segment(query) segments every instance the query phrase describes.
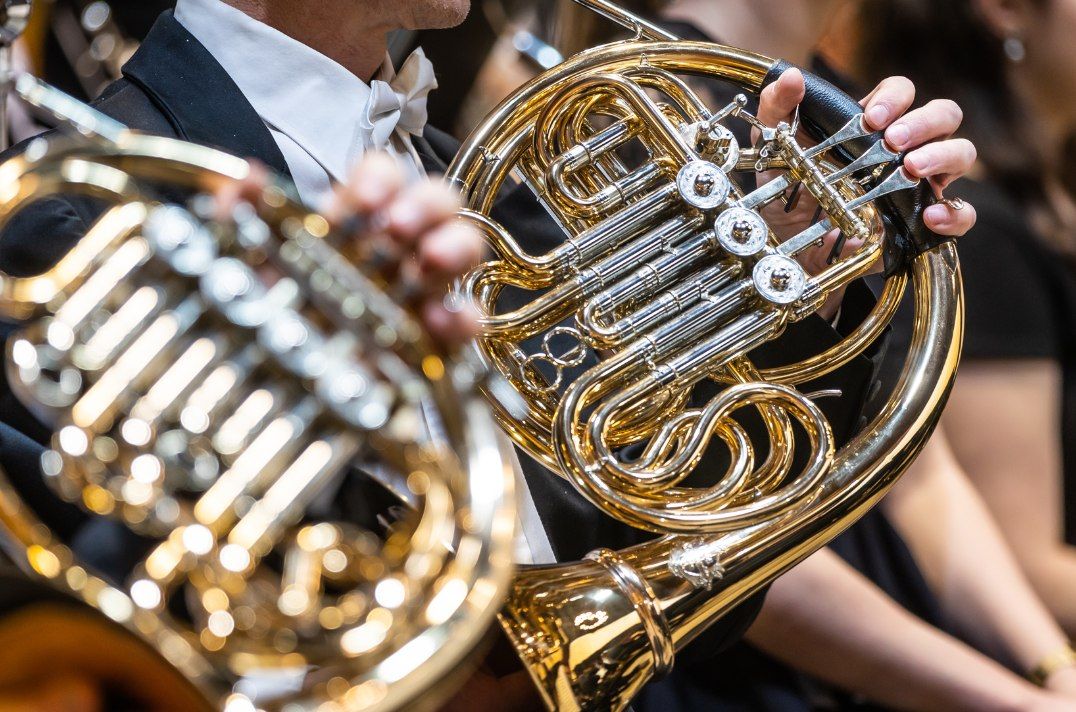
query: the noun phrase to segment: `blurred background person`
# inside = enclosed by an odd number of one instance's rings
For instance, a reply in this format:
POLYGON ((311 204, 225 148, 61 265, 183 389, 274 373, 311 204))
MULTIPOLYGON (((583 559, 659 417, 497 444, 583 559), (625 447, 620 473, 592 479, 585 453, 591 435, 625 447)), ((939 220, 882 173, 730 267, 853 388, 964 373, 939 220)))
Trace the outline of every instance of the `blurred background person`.
POLYGON ((957 460, 967 471, 1000 524, 1026 574, 1071 637, 1076 634, 1076 318, 1076 156, 1073 139, 1076 118, 1076 3, 1072 0, 879 0, 863 4, 858 58, 862 78, 897 70, 915 80, 921 100, 940 95, 956 97, 966 109, 962 134, 974 140, 981 151, 977 171, 953 188, 982 209, 974 237, 959 245, 966 297, 966 327, 962 365, 943 420, 957 460), (922 38, 913 51, 893 53, 912 37, 922 38))

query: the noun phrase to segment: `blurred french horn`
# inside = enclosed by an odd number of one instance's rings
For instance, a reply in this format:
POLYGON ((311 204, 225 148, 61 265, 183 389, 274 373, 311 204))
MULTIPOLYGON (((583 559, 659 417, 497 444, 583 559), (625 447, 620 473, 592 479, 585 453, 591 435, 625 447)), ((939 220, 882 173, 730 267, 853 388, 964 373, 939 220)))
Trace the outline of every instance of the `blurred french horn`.
MULTIPOLYGON (((0 517, 7 551, 28 573, 104 614, 87 633, 85 616, 65 608, 28 620, 43 638, 56 626, 69 642, 97 640, 95 678, 120 678, 138 709, 388 710, 433 708, 451 692, 489 631, 511 578, 515 516, 512 471, 479 388, 484 372, 471 358, 450 358, 431 347, 420 325, 377 277, 348 260, 326 220, 305 210, 275 183, 222 219, 207 194, 223 182, 248 176, 249 163, 214 150, 137 133, 25 75, 17 89, 31 103, 54 113, 76 131, 36 140, 19 156, 0 165, 0 224, 35 202, 61 193, 93 196, 108 208, 56 267, 35 278, 0 277, 0 315, 28 321, 8 342, 9 382, 25 404, 56 429, 41 465, 51 490, 92 515, 138 534, 146 550, 122 580, 109 580, 81 560, 6 476, 0 478, 0 517), (334 514, 332 504, 360 462, 376 462, 380 481, 413 508, 380 537, 334 514)), ((43 667, 59 671, 64 654, 43 667)), ((20 671, 4 669, 1 684, 20 671)))
POLYGON ((624 709, 647 681, 670 670, 675 653, 748 596, 837 535, 878 501, 919 452, 939 416, 960 354, 963 298, 955 249, 923 228, 920 214, 930 189, 907 176, 880 136, 864 128, 860 106, 840 91, 810 74, 798 119, 817 143, 800 145, 796 125, 763 126, 745 110, 743 97, 715 111, 689 85, 692 76, 721 80, 756 95, 790 65, 722 45, 683 41, 605 0, 577 2, 628 27, 636 37, 583 51, 531 81, 505 100, 467 140, 447 175, 465 193, 466 217, 483 230, 496 257, 470 273, 461 286, 484 314, 478 349, 485 364, 505 377, 526 404, 525 413, 488 394, 500 422, 519 447, 569 481, 596 506, 621 522, 662 536, 623 551, 600 549, 578 563, 522 567, 499 619, 551 710, 624 709), (902 375, 878 415, 843 448, 835 448, 830 426, 814 401, 796 388, 847 363, 881 335, 910 280, 915 304, 914 334, 902 375), (827 296, 870 271, 882 259, 888 278, 874 310, 844 341, 806 360, 767 370, 757 369, 747 354, 817 310, 827 296), (515 179, 529 186, 568 237, 547 254, 530 255, 491 214, 495 198, 512 189, 515 179), (822 206, 816 223, 797 234, 778 237, 762 210, 798 194, 809 194, 822 206), (852 254, 835 254, 821 274, 809 275, 795 258, 833 229, 863 242, 852 254), (729 469, 710 486, 684 485, 708 445, 727 447, 729 469), (768 456, 760 457, 733 414, 742 408, 758 412, 769 439, 768 456), (702 407, 689 406, 690 391, 705 378, 724 386, 702 407), (756 147, 740 146, 727 126, 742 120, 761 132, 756 147), (794 443, 805 443, 804 467, 792 471, 794 443), (763 170, 779 175, 769 183, 756 179, 763 170))

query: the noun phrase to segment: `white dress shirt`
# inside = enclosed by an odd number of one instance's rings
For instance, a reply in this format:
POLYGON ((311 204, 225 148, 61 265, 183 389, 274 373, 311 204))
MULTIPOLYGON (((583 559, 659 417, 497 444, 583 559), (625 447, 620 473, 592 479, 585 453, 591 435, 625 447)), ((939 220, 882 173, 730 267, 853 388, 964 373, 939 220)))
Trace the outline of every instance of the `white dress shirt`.
MULTIPOLYGON (((366 121, 374 93, 371 86, 323 54, 219 0, 177 0, 175 17, 210 53, 225 70, 268 127, 286 161, 302 200, 317 208, 331 192, 333 182, 345 182, 352 167, 368 148, 363 140, 369 130, 366 121)), ((382 148, 396 157, 413 179, 423 175, 422 166, 406 131, 396 131, 382 148)), ((396 76, 388 57, 374 79, 387 82, 396 76)))
MULTIPOLYGON (((175 17, 209 52, 227 72, 267 126, 284 157, 301 198, 310 206, 319 207, 331 192, 333 182, 345 182, 353 165, 374 142, 395 157, 414 179, 425 174, 409 133, 421 133, 421 126, 392 130, 388 137, 368 120, 374 109, 383 107, 388 86, 397 77, 387 57, 371 87, 332 59, 219 0, 177 0, 175 17)), ((509 447, 517 476, 520 528, 515 554, 519 563, 550 563, 556 560, 516 457, 514 448, 509 447)), ((430 73, 417 78, 426 91, 437 86, 430 68, 413 66, 410 59, 401 70, 401 78, 409 71, 430 73)), ((415 56, 428 65, 420 49, 415 56)))

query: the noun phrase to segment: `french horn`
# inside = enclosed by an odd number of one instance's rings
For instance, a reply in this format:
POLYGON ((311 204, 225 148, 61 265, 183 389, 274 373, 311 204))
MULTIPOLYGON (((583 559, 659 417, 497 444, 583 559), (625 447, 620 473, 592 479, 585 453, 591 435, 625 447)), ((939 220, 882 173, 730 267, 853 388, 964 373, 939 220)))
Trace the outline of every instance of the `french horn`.
POLYGON ((570 482, 600 510, 626 524, 656 534, 651 541, 620 551, 599 549, 577 563, 522 567, 499 618, 550 710, 623 710, 648 680, 670 671, 676 653, 740 602, 834 537, 879 500, 919 452, 940 415, 958 361, 962 334, 962 295, 955 248, 929 233, 920 220, 930 189, 904 173, 900 157, 864 125, 858 103, 808 72, 798 121, 815 142, 800 142, 796 125, 764 126, 746 110, 744 96, 723 107, 708 107, 690 83, 697 78, 725 81, 755 96, 790 65, 732 47, 680 40, 606 0, 576 1, 634 31, 635 38, 587 49, 539 76, 505 99, 465 142, 447 176, 465 194, 465 217, 483 231, 495 257, 470 273, 459 286, 483 314, 477 349, 484 363, 512 384, 512 404, 489 392, 497 420, 520 448, 570 482), (914 334, 901 377, 876 417, 844 447, 835 447, 830 425, 815 401, 797 387, 845 365, 882 334, 910 280, 915 304, 914 334), (803 361, 766 369, 756 367, 749 353, 816 311, 829 295, 872 270, 882 260, 888 277, 873 312, 840 343, 803 361), (494 201, 520 182, 529 188, 567 235, 563 244, 543 254, 531 255, 493 214, 494 201), (820 207, 817 222, 794 235, 779 235, 766 215, 799 194, 812 196, 820 207), (795 259, 833 230, 862 242, 851 254, 834 253, 824 271, 811 275, 795 259), (708 487, 684 484, 709 445, 727 449, 729 469, 708 487), (764 458, 733 415, 746 409, 761 416, 770 443, 764 458), (724 387, 699 408, 688 405, 693 387, 706 378, 724 387), (760 132, 756 146, 740 145, 728 127, 739 120, 760 132), (803 447, 802 466, 792 470, 796 445, 803 447))
MULTIPOLYGON (((207 193, 250 172, 248 162, 205 147, 136 133, 26 75, 17 83, 20 95, 64 120, 76 135, 46 135, 0 166, 0 225, 42 198, 68 194, 96 197, 105 212, 56 266, 36 278, 0 275, 0 314, 26 322, 8 341, 9 383, 23 402, 56 430, 41 467, 54 494, 137 535, 145 550, 121 579, 109 579, 84 561, 6 477, 0 477, 0 524, 8 553, 32 576, 102 614, 89 630, 86 615, 68 607, 10 623, 46 636, 50 619, 75 640, 110 639, 106 669, 137 658, 140 668, 105 671, 152 695, 154 709, 377 710, 430 708, 450 694, 489 632, 512 575, 515 519, 512 471, 479 388, 485 371, 470 359, 442 354, 378 275, 344 256, 345 246, 323 218, 301 207, 282 184, 270 183, 254 201, 221 218, 207 193), (362 464, 412 509, 379 535, 333 513, 333 504, 362 464)), ((0 683, 19 671, 5 668, 0 683)))

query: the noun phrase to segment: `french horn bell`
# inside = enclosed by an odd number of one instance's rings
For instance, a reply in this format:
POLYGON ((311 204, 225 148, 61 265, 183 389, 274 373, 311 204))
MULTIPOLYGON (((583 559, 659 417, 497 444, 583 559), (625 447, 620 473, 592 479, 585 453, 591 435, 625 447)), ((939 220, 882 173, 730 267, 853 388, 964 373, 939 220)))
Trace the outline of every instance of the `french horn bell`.
POLYGON ((580 4, 626 26, 635 38, 587 49, 535 78, 504 100, 469 137, 447 174, 465 195, 465 217, 483 231, 495 256, 466 276, 460 288, 483 314, 477 349, 483 362, 513 387, 510 406, 497 390, 487 394, 501 425, 519 447, 576 487, 595 507, 629 526, 655 533, 652 541, 620 551, 598 549, 577 563, 521 567, 499 618, 550 710, 624 709, 647 681, 670 670, 676 653, 743 600, 840 533, 880 499, 920 451, 940 415, 959 357, 962 329, 961 285, 955 249, 922 226, 920 210, 930 201, 929 188, 904 172, 900 157, 864 124, 860 106, 837 88, 805 72, 806 94, 795 125, 763 126, 746 108, 745 95, 722 107, 709 107, 692 86, 700 78, 723 81, 755 96, 791 65, 732 47, 681 40, 606 0, 577 0, 580 4), (843 447, 835 447, 829 422, 802 385, 846 364, 881 336, 910 281, 915 309, 913 337, 901 377, 877 416, 843 447), (873 312, 840 343, 803 361, 769 369, 756 368, 749 353, 815 312, 828 296, 883 263, 887 279, 873 312), (567 236, 561 245, 543 254, 531 254, 492 213, 495 199, 519 183, 530 189, 567 236), (800 191, 820 205, 816 223, 794 234, 780 234, 767 216, 800 191), (810 274, 795 258, 818 245, 832 229, 860 246, 810 274), (708 486, 684 484, 708 446, 726 449, 729 469, 708 486), (734 416, 745 408, 761 416, 769 442, 764 458, 734 416), (688 404, 693 387, 707 378, 723 386, 717 396, 697 408, 688 404), (756 145, 741 145, 729 127, 737 121, 757 131, 756 145), (803 447, 802 467, 792 470, 796 447, 803 447))

